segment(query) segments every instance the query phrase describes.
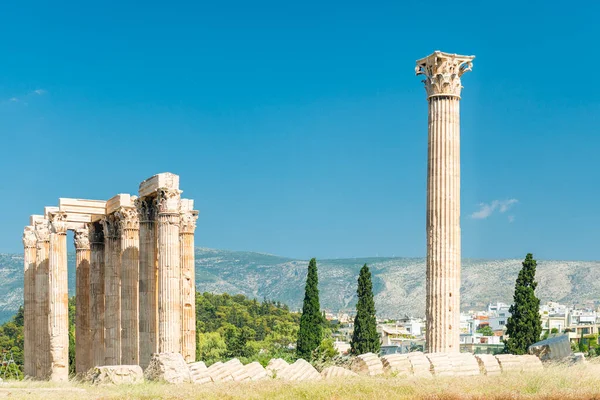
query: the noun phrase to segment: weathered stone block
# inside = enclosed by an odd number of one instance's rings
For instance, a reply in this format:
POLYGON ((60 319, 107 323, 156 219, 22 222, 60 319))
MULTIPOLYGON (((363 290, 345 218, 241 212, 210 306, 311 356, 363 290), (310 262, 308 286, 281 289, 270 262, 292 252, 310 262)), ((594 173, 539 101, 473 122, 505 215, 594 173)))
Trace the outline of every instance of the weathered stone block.
POLYGON ((218 362, 213 364, 208 368, 208 372, 213 382, 230 381, 234 380, 230 373, 228 366, 221 362, 218 362))
POLYGON ((426 356, 430 362, 432 374, 436 376, 453 376, 454 372, 452 368, 452 364, 449 358, 447 353, 427 353, 426 356))
POLYGON ((276 377, 279 379, 290 381, 320 380, 321 376, 319 372, 309 363, 302 359, 298 359, 296 362, 290 365, 286 368, 279 372, 276 377))
POLYGON ((413 375, 419 377, 431 377, 432 375, 431 368, 431 364, 427 357, 426 357, 424 353, 420 352, 412 352, 408 354, 408 358, 411 364, 413 375))
POLYGON ((502 373, 502 370, 498 361, 494 355, 488 354, 476 354, 475 357, 477 359, 480 369, 480 373, 486 375, 498 375, 502 373))
POLYGON ((392 354, 381 357, 381 359, 385 373, 403 377, 412 375, 412 367, 409 359, 407 354, 392 354))
POLYGON ((178 353, 156 353, 153 354, 149 365, 144 373, 145 378, 152 381, 160 381, 170 383, 180 383, 191 382, 190 374, 190 370, 188 366, 185 362, 182 355, 178 353))
POLYGON ((255 381, 267 379, 270 377, 264 367, 260 363, 255 361, 244 366, 246 373, 249 377, 250 380, 255 381))
POLYGON ((212 379, 211 379, 206 366, 204 362, 200 361, 201 362, 197 362, 189 364, 190 376, 191 381, 195 384, 199 384, 212 383, 212 379))
POLYGON ((144 373, 139 365, 118 365, 116 366, 97 366, 91 369, 87 374, 85 380, 93 384, 112 384, 116 385, 125 384, 138 384, 144 382, 144 373))
POLYGON ((179 176, 171 173, 161 173, 153 176, 140 183, 139 190, 139 196, 142 197, 147 196, 162 188, 171 189, 179 189, 179 176))
POLYGON ((352 363, 351 367, 352 371, 356 372, 357 374, 370 376, 381 375, 385 372, 383 370, 383 365, 379 357, 372 353, 367 353, 356 357, 352 363))
POLYGON ((280 371, 281 371, 291 365, 284 360, 280 358, 276 358, 278 359, 271 359, 266 368, 266 371, 268 375, 272 377, 276 377, 280 371))
POLYGON ((474 355, 470 353, 449 353, 448 357, 452 366, 452 369, 455 376, 473 376, 480 375, 480 370, 478 362, 474 355))
POLYGON ((336 366, 331 366, 323 369, 322 373, 321 371, 321 376, 325 379, 329 378, 342 377, 348 377, 357 376, 359 375, 352 371, 342 367, 336 366))

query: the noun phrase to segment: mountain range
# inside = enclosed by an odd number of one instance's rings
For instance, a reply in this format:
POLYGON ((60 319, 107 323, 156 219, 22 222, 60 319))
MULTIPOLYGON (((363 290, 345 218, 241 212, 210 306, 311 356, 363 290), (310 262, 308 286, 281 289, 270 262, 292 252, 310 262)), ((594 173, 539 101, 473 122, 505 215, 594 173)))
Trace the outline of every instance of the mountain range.
MULTIPOLYGON (((379 317, 394 318, 405 316, 423 316, 425 308, 425 258, 378 257, 372 258, 334 259, 318 260, 320 302, 323 309, 333 312, 352 311, 356 303, 356 283, 359 271, 363 264, 368 264, 371 270, 377 313, 379 317)), ((243 294, 251 298, 276 300, 288 304, 292 309, 301 310, 308 261, 288 258, 262 253, 196 248, 196 285, 199 292, 243 294)), ((554 261, 538 260, 537 276, 538 286, 537 293, 543 303, 551 300, 571 305, 591 303, 600 298, 600 280, 596 277, 600 267, 600 261, 554 261)), ((491 302, 511 303, 515 282, 522 260, 495 260, 463 259, 462 266, 461 306, 463 310, 484 309, 491 302)), ((23 300, 23 254, 0 254, 0 322, 6 321, 17 311, 23 300)), ((75 294, 75 255, 71 252, 68 257, 70 295, 75 294)))

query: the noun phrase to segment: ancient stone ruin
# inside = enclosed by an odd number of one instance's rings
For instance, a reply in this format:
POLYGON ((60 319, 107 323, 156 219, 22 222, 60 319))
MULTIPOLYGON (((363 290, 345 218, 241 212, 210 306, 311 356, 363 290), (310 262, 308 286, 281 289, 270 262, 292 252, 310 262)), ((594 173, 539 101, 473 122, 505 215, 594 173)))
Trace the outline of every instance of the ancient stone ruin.
POLYGON ((427 258, 426 285, 426 344, 428 352, 460 352, 460 281, 461 259, 460 202, 460 116, 461 76, 472 69, 473 56, 464 56, 436 51, 432 54, 416 62, 416 75, 423 75, 429 107, 428 140, 428 168, 426 213, 427 258))
POLYGON ((153 353, 179 352, 187 363, 196 360, 194 234, 198 212, 193 209, 193 200, 182 199, 178 176, 171 173, 161 173, 141 182, 137 198, 129 194, 119 194, 107 200, 89 200, 60 198, 57 207, 45 207, 43 215, 32 215, 23 235, 24 251, 24 371, 26 376, 42 380, 63 381, 68 380, 68 315, 67 230, 73 231, 76 256, 76 373, 83 374, 96 366, 138 365, 146 369, 153 353))

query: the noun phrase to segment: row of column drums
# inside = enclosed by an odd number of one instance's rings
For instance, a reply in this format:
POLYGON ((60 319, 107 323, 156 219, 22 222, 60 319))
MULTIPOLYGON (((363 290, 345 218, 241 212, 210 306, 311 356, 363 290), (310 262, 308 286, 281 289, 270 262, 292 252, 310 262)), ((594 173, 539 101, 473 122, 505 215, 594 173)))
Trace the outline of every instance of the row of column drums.
POLYGON ((58 207, 46 207, 43 215, 33 215, 23 233, 24 253, 24 370, 26 376, 42 380, 65 381, 69 374, 69 360, 67 244, 67 230, 73 230, 76 253, 76 320, 75 325, 76 373, 81 374, 98 365, 148 365, 152 354, 159 352, 180 352, 187 362, 195 361, 196 346, 194 234, 198 212, 193 209, 193 201, 181 198, 178 175, 163 172, 140 183, 138 197, 122 193, 107 201, 60 198, 58 207))

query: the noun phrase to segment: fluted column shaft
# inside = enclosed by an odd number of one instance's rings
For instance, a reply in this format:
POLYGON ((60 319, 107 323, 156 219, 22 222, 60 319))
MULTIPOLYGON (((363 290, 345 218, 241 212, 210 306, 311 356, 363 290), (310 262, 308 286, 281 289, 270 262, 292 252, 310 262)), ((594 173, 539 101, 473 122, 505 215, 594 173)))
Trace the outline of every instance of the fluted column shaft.
POLYGON ((121 226, 121 288, 121 364, 126 365, 137 365, 139 362, 139 222, 137 211, 132 207, 122 207, 116 214, 121 226))
POLYGON ((196 326, 195 303, 195 265, 194 242, 194 234, 198 212, 195 211, 181 213, 180 238, 181 276, 182 332, 182 348, 181 352, 186 362, 194 362, 196 358, 196 326))
POLYGON ((474 56, 464 56, 437 51, 418 61, 415 70, 417 75, 423 75, 429 105, 428 140, 427 215, 426 225, 427 245, 426 320, 426 347, 428 352, 460 352, 460 281, 461 259, 460 202, 460 121, 459 104, 462 87, 460 77, 466 72, 471 70, 474 56))
POLYGON ((460 270, 461 266, 460 193, 460 141, 459 118, 459 98, 440 96, 429 99, 429 131, 427 217, 427 322, 427 343, 429 352, 458 352, 460 348, 459 338, 460 316, 460 270))
POLYGON ((156 197, 145 197, 136 199, 136 206, 138 211, 140 224, 139 235, 140 262, 139 267, 139 362, 142 368, 146 368, 149 364, 151 355, 158 352, 158 277, 156 229, 156 197))
POLYGON ((180 263, 179 228, 180 221, 179 208, 180 190, 160 189, 158 195, 158 233, 157 237, 158 245, 158 304, 159 324, 158 328, 159 352, 174 352, 179 353, 181 349, 181 267, 180 263))
POLYGON ((99 223, 92 223, 89 228, 90 232, 91 249, 90 272, 90 286, 91 296, 90 301, 91 319, 90 326, 91 324, 92 360, 93 366, 97 366, 104 365, 105 359, 105 340, 104 336, 105 302, 104 294, 105 284, 105 266, 104 261, 105 253, 104 236, 102 228, 99 223))
POLYGON ((35 313, 36 285, 36 264, 37 240, 35 234, 35 229, 32 225, 25 228, 23 236, 24 252, 24 350, 23 354, 24 360, 24 373, 26 377, 36 378, 36 365, 35 361, 36 355, 36 328, 35 324, 36 318, 35 313))
POLYGON ((104 227, 105 247, 105 277, 104 281, 105 285, 104 289, 105 297, 105 319, 104 323, 105 331, 105 354, 104 365, 120 365, 121 355, 121 257, 120 228, 114 213, 105 217, 102 221, 104 227))
POLYGON ((69 372, 68 348, 69 344, 68 317, 68 283, 67 260, 66 223, 66 214, 60 212, 50 215, 51 226, 49 258, 49 290, 50 294, 49 301, 50 356, 50 381, 67 381, 69 372))
POLYGON ((35 284, 36 288, 35 310, 36 344, 36 355, 35 359, 36 377, 42 380, 47 379, 49 375, 50 357, 49 316, 49 244, 50 226, 46 219, 35 224, 35 232, 37 241, 36 258, 35 284))
POLYGON ((79 375, 87 373, 89 369, 93 367, 93 361, 92 352, 93 344, 91 336, 91 279, 90 274, 91 252, 89 237, 89 230, 87 228, 75 231, 74 241, 76 252, 76 325, 75 329, 76 341, 76 361, 75 359, 76 373, 79 375))

